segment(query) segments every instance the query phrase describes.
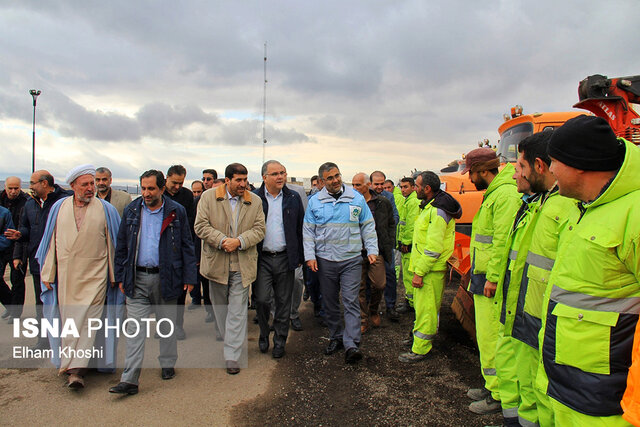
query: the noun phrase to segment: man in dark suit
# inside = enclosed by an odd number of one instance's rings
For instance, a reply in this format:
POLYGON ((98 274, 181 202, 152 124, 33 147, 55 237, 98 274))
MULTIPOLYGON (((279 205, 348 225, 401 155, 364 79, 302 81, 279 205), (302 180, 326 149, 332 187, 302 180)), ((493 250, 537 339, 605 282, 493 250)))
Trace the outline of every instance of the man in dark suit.
POLYGON ((302 232, 304 209, 300 195, 286 187, 286 168, 276 160, 269 160, 262 165, 263 184, 255 192, 262 200, 266 224, 265 239, 258 245, 258 275, 255 289, 256 293, 258 322, 260 327, 259 348, 262 353, 268 352, 270 328, 268 323, 269 319, 271 294, 275 301, 275 312, 273 324, 274 332, 272 357, 281 358, 285 352, 284 348, 288 334, 295 269, 303 263, 302 232))

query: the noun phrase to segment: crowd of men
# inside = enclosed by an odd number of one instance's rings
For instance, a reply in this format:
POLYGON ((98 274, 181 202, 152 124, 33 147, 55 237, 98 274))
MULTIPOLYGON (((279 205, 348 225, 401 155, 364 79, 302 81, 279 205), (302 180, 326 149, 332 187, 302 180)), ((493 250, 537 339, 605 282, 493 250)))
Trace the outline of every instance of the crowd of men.
MULTIPOLYGON (((37 171, 30 177, 31 198, 22 192, 19 178, 7 177, 0 199, 0 248, 2 272, 9 263, 11 286, 0 282, 0 302, 9 308, 3 318, 20 318, 24 301, 26 265, 33 275, 38 317, 85 318, 123 316, 138 320, 150 316, 150 307, 175 325, 175 333, 160 334, 160 361, 162 379, 174 378, 178 341, 187 338, 183 325, 186 294, 191 293, 190 310, 205 305, 205 322, 215 323, 215 338, 222 341, 227 373, 236 375, 247 331, 248 306, 255 305, 259 352, 284 358, 289 329, 303 330, 297 313, 301 298, 310 298, 319 323, 328 328, 330 341, 322 352, 328 356, 343 350, 346 364, 362 360, 362 337, 381 324, 381 313, 394 322, 405 312, 415 316, 400 363, 417 363, 428 358, 438 329, 439 312, 455 239, 455 220, 462 216, 461 204, 441 189, 439 175, 425 170, 401 179, 397 187, 380 171, 356 174, 346 186, 337 163, 321 164, 308 197, 302 188, 287 182, 286 166, 273 159, 262 165, 262 186, 251 190, 246 167, 236 162, 227 166, 222 180, 214 169, 205 169, 189 190, 183 186, 187 172, 181 165, 170 166, 166 176, 158 170, 145 171, 139 178, 143 196, 132 201, 127 193, 112 189, 110 169, 81 165, 67 174, 70 193, 57 186, 48 171, 37 171), (397 301, 397 282, 404 284, 404 299, 397 301)), ((473 296, 483 387, 469 390, 470 411, 482 415, 501 411, 505 425, 622 425, 640 422, 640 339, 633 341, 640 310, 640 222, 635 211, 640 207, 639 151, 633 144, 615 136, 604 119, 581 115, 555 130, 534 134, 519 143, 517 163, 503 166, 494 149, 483 147, 468 152, 464 171, 484 197, 472 223, 470 292, 473 296)), ((126 339, 126 360, 120 383, 108 390, 113 393, 136 394, 144 353, 144 336, 126 339)), ((37 348, 58 345, 87 349, 100 339, 108 350, 98 369, 114 371, 116 342, 108 337, 89 337, 82 331, 79 337, 63 337, 61 343, 38 341, 37 348)), ((59 355, 55 361, 71 388, 83 388, 88 360, 59 355)))

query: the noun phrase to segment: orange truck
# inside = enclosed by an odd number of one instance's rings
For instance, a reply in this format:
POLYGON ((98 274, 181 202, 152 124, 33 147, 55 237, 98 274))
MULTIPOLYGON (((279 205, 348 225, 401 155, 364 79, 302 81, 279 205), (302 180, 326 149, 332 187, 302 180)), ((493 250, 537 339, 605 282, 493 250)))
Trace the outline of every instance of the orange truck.
MULTIPOLYGON (((578 88, 579 102, 573 106, 590 111, 594 114, 607 120, 616 134, 636 144, 640 144, 640 116, 637 108, 640 103, 640 76, 623 77, 610 79, 601 75, 592 75, 581 81, 578 88)), ((476 190, 468 175, 461 175, 460 171, 465 167, 463 159, 457 172, 442 175, 443 188, 459 201, 463 210, 463 216, 456 223, 456 239, 454 253, 449 262, 451 269, 460 275, 460 287, 452 304, 452 308, 458 319, 471 336, 475 339, 473 299, 466 290, 469 280, 471 267, 469 249, 472 220, 482 201, 483 192, 476 190)), ((517 146, 520 141, 535 133, 561 126, 569 119, 585 113, 579 111, 524 114, 521 106, 511 107, 511 114, 504 114, 505 121, 498 128, 500 139, 497 149, 498 154, 504 162, 515 162, 518 155, 517 146)))

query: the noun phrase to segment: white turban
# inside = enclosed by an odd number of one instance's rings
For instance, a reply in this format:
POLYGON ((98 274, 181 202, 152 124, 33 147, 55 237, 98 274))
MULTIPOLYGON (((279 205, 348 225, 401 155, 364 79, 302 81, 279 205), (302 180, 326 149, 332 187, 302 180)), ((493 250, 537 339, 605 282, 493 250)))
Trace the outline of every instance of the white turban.
POLYGON ((69 185, 79 177, 83 175, 91 175, 95 177, 96 171, 95 167, 90 164, 86 164, 77 166, 69 171, 66 177, 66 181, 69 185))

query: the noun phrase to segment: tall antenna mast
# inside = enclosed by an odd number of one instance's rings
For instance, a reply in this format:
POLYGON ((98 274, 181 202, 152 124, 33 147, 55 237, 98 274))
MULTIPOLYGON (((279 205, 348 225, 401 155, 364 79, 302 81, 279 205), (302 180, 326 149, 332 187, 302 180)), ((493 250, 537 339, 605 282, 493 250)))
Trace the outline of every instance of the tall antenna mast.
POLYGON ((265 131, 266 113, 266 101, 267 79, 267 41, 264 44, 264 82, 263 105, 263 114, 262 131, 263 147, 262 160, 262 164, 264 164, 265 160, 266 143, 267 143, 266 135, 265 131))

